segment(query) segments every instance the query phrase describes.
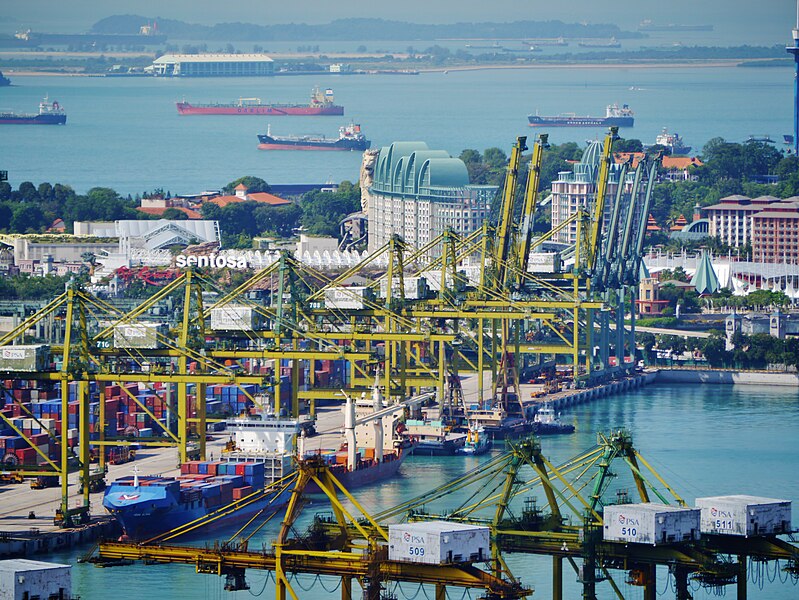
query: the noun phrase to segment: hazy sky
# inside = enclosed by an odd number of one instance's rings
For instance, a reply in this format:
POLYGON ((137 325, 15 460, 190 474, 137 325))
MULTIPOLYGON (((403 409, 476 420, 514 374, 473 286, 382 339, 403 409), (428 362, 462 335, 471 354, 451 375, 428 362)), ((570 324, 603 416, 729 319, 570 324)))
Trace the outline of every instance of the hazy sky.
POLYGON ((101 18, 116 14, 137 14, 149 17, 173 18, 195 23, 209 24, 240 21, 267 24, 295 22, 322 23, 341 17, 375 17, 421 23, 437 23, 558 19, 566 22, 615 23, 625 29, 634 29, 642 19, 650 19, 658 23, 700 24, 713 23, 717 37, 752 44, 787 43, 796 20, 796 0, 560 0, 499 0, 492 2, 484 0, 379 0, 370 4, 360 0, 304 0, 297 2, 282 0, 238 0, 231 2, 216 0, 0 0, 0 30, 7 33, 24 28, 53 32, 83 32, 101 18))

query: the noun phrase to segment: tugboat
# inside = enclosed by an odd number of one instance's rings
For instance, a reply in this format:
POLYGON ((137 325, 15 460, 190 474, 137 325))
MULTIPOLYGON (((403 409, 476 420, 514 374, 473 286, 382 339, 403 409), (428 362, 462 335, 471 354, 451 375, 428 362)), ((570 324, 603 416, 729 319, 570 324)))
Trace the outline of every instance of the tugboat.
POLYGON ((48 97, 45 97, 39 105, 39 110, 38 114, 33 114, 6 112, 0 112, 0 124, 58 124, 62 125, 66 123, 66 113, 56 100, 50 103, 48 97))
POLYGON ((371 143, 361 131, 360 125, 354 123, 339 128, 339 136, 336 140, 322 136, 313 136, 309 135, 299 136, 273 136, 269 125, 266 133, 258 135, 259 142, 258 149, 265 150, 316 150, 363 151, 369 148, 371 143))
POLYGON ((484 454, 490 450, 492 446, 492 441, 483 427, 479 427, 472 425, 468 430, 465 445, 461 448, 457 450, 456 454, 470 455, 474 456, 484 454))
POLYGON ((537 409, 532 422, 532 432, 537 435, 566 434, 573 433, 575 429, 574 425, 561 423, 553 408, 547 404, 537 409))

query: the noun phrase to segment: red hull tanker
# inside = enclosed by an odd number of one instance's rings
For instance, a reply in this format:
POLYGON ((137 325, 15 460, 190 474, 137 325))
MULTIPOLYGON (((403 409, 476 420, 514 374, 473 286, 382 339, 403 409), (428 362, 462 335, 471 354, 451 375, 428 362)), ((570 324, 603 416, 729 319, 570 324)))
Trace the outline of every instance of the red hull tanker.
POLYGON ((322 93, 317 86, 312 92, 310 102, 305 105, 279 104, 265 104, 258 98, 241 98, 233 103, 203 104, 193 105, 185 101, 176 103, 179 115, 256 115, 273 116, 296 115, 309 115, 313 116, 326 115, 340 116, 344 114, 344 107, 334 104, 333 90, 329 88, 322 93))

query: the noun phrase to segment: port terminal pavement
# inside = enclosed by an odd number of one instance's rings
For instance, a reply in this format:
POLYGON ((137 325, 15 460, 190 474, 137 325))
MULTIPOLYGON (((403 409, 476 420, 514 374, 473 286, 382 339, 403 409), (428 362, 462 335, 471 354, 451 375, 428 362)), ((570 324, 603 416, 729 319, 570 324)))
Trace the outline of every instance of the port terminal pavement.
MULTIPOLYGON (((53 520, 56 510, 60 505, 60 487, 33 490, 26 479, 24 483, 0 485, 0 557, 23 556, 60 550, 71 546, 90 542, 101 536, 110 537, 119 534, 119 530, 102 507, 102 492, 91 493, 91 519, 89 523, 75 528, 63 529, 55 525, 53 520)), ((587 389, 567 389, 538 398, 530 398, 534 385, 520 384, 520 392, 525 401, 540 404, 547 403, 559 412, 572 406, 644 385, 655 379, 656 371, 647 372, 587 389)), ((178 476, 179 470, 177 450, 173 448, 141 448, 135 460, 121 465, 109 465, 106 481, 132 474, 135 466, 140 475, 178 476)), ((320 434, 306 440, 306 452, 321 451, 340 448, 343 438, 343 413, 338 406, 318 406, 316 429, 320 434)), ((207 443, 208 460, 219 459, 228 437, 225 432, 217 432, 207 443)), ((478 402, 478 377, 471 375, 462 379, 464 397, 467 404, 478 402)), ((78 474, 74 472, 69 479, 70 494, 74 493, 75 505, 80 505, 78 474)), ((489 398, 491 394, 490 372, 485 372, 483 398, 489 398)))

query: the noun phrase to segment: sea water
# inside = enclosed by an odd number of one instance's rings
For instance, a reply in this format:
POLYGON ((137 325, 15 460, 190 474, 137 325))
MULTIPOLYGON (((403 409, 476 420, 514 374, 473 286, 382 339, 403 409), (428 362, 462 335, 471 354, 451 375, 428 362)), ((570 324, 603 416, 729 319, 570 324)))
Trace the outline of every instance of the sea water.
POLYGON ((602 116, 608 103, 629 104, 635 113, 635 127, 620 130, 622 137, 639 139, 651 145, 664 127, 681 135, 696 153, 712 137, 741 142, 751 135, 768 135, 782 148, 782 135, 793 131, 793 72, 792 68, 594 66, 590 68, 561 66, 535 69, 508 68, 424 73, 417 75, 326 75, 286 77, 198 79, 41 76, 11 76, 14 86, 0 89, 0 108, 32 113, 46 94, 68 111, 66 126, 0 126, 0 168, 9 172, 9 181, 15 188, 23 181, 69 184, 81 194, 96 186, 110 187, 127 196, 159 188, 174 194, 188 194, 221 187, 241 176, 254 175, 274 184, 358 181, 361 153, 355 152, 260 151, 256 135, 270 127, 275 135, 316 134, 337 138, 338 128, 352 121, 361 124, 374 149, 399 141, 421 141, 456 156, 464 149, 502 148, 508 154, 517 137, 549 132, 551 144, 602 138, 604 128, 529 128, 527 114, 555 115, 563 113, 602 116), (306 103, 314 86, 334 89, 337 104, 345 106, 345 117, 178 116, 175 102, 230 102, 243 97, 259 97, 263 102, 306 103))
MULTIPOLYGON (((718 386, 654 385, 581 405, 561 415, 562 420, 576 424, 576 434, 541 438, 543 454, 556 466, 596 444, 597 433, 625 428, 632 434, 635 448, 690 506, 696 497, 732 494, 747 494, 792 500, 794 506, 793 523, 797 527, 799 499, 799 443, 799 389, 762 386, 718 386)), ((257 595, 266 599, 274 598, 274 577, 264 572, 248 571, 247 578, 252 590, 233 593, 224 592, 222 577, 195 574, 192 566, 168 565, 139 565, 102 570, 87 564, 74 564, 81 551, 52 555, 46 559, 73 563, 73 592, 88 600, 123 597, 127 600, 150 600, 154 597, 198 600, 224 598, 239 600, 257 595)), ((491 457, 411 457, 402 466, 399 477, 358 490, 355 495, 366 510, 373 513, 414 497, 470 470, 491 457)), ((750 600, 791 600, 799 597, 799 589, 772 562, 769 569, 752 566, 748 588, 750 600)), ((505 556, 511 569, 523 582, 536 588, 533 598, 551 598, 551 558, 514 554, 505 556)), ((340 596, 335 579, 301 575, 292 584, 301 600, 322 600, 340 596)), ((616 491, 627 490, 634 499, 636 490, 621 459, 612 466, 615 477, 606 494, 614 499, 616 491)), ((433 598, 433 591, 414 584, 390 585, 397 598, 433 598)), ((581 591, 575 574, 564 561, 564 598, 579 598, 581 591)), ((272 523, 250 541, 250 550, 268 546, 276 535, 278 523, 272 523)), ((642 589, 626 585, 624 571, 610 571, 627 600, 643 597, 642 589)), ((455 508, 466 499, 463 492, 429 504, 426 508, 431 512, 455 508)), ((658 593, 674 598, 673 581, 662 566, 658 571, 658 593)), ((317 500, 306 508, 300 532, 314 513, 330 509, 317 500)), ((718 597, 715 592, 692 585, 695 600, 718 597)), ((598 584, 598 597, 603 600, 616 598, 608 583, 598 584)), ((448 598, 476 598, 481 594, 451 588, 448 598)), ((546 501, 540 489, 536 494, 539 507, 546 501)), ((728 597, 734 597, 734 587, 727 587, 728 597)), ((656 484, 660 492, 669 495, 661 484, 656 484)), ((519 502, 511 507, 518 514, 519 502)))

